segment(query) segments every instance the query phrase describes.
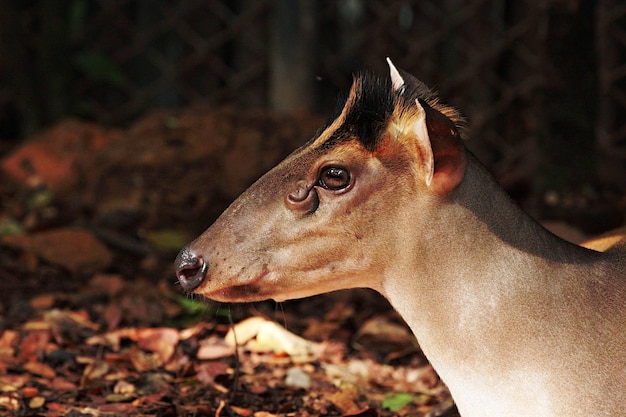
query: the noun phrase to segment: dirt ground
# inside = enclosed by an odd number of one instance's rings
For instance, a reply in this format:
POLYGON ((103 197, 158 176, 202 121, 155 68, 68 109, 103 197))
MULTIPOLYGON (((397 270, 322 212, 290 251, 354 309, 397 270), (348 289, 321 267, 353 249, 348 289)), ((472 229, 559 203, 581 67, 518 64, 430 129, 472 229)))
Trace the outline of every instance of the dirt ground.
MULTIPOLYGON (((5 416, 424 416, 456 415, 448 392, 422 354, 409 330, 381 296, 366 290, 346 291, 299 301, 237 305, 218 304, 184 294, 174 276, 172 262, 178 250, 212 223, 222 210, 256 178, 313 135, 322 122, 313 116, 286 117, 227 109, 198 108, 180 112, 153 113, 126 130, 110 130, 78 120, 64 120, 2 155, 0 169, 0 415, 5 416)), ((587 231, 621 225, 626 208, 626 200, 615 192, 595 206, 579 195, 557 198, 578 204, 576 210, 556 209, 551 218, 562 219, 572 212, 582 213, 566 220, 580 227, 565 226, 562 222, 551 223, 551 228, 573 240, 581 239, 587 231)))

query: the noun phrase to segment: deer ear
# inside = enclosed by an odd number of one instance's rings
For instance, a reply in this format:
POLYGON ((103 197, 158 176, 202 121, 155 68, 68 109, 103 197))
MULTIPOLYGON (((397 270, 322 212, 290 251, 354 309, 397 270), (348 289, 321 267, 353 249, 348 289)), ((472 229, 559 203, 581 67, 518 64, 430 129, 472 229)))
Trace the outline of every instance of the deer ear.
POLYGON ((464 146, 455 125, 450 119, 421 100, 416 99, 417 117, 413 123, 412 129, 418 153, 425 177, 425 184, 438 195, 444 195, 455 189, 463 178, 467 164, 464 146))

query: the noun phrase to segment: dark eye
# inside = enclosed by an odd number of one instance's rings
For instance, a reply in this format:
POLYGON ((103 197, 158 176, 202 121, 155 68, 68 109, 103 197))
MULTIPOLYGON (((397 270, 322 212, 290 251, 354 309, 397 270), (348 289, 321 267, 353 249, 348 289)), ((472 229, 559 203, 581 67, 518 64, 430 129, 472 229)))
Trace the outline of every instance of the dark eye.
POLYGON ((346 168, 334 167, 327 167, 322 170, 318 181, 318 185, 322 187, 330 190, 335 191, 341 190, 346 188, 350 185, 351 177, 350 173, 346 168))

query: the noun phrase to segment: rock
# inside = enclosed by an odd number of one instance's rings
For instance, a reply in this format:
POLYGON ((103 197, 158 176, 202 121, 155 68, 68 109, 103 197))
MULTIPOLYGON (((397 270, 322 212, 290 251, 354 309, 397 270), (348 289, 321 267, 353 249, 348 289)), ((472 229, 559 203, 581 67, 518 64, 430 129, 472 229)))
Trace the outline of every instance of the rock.
POLYGON ((311 377, 300 368, 298 367, 293 367, 288 369, 286 374, 285 383, 290 386, 302 388, 306 389, 310 388, 311 384, 311 377))
POLYGON ((114 131, 109 132, 95 124, 72 119, 65 119, 52 127, 43 131, 20 146, 0 162, 0 167, 9 177, 29 187, 43 185, 56 192, 64 191, 76 185, 79 179, 77 165, 79 161, 84 155, 96 152, 118 134, 114 131))

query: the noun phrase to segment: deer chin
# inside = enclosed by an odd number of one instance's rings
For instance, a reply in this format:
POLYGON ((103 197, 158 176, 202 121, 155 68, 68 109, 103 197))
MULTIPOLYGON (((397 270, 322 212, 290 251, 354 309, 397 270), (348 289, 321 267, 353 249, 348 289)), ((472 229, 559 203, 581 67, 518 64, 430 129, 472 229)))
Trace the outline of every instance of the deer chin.
POLYGON ((259 271, 255 273, 247 274, 250 278, 245 278, 243 270, 241 275, 225 280, 226 285, 220 286, 213 282, 210 275, 206 282, 194 292, 207 298, 215 301, 224 302, 249 302, 262 301, 271 298, 270 294, 267 294, 266 288, 271 280, 271 271, 267 264, 262 264, 259 271), (231 281, 235 283, 230 285, 231 281))
POLYGON ((213 291, 209 293, 200 293, 204 296, 209 299, 216 301, 228 303, 238 303, 262 301, 272 297, 264 296, 260 287, 256 284, 245 284, 225 288, 213 291))
POLYGON ((208 298, 216 301, 234 303, 257 302, 268 300, 272 300, 276 302, 283 302, 289 300, 308 297, 313 294, 289 294, 263 291, 259 284, 248 284, 230 287, 213 292, 204 296, 208 298))
MULTIPOLYGON (((195 292, 207 298, 215 301, 231 303, 258 302, 272 299, 277 302, 283 302, 288 300, 299 299, 317 295, 321 293, 319 285, 301 286, 285 286, 280 284, 285 282, 285 277, 278 273, 274 272, 264 263, 259 274, 244 283, 222 287, 217 289, 210 289, 209 291, 201 287, 195 292)), ((339 290, 346 287, 340 286, 329 291, 339 290)), ((241 277, 236 280, 242 282, 241 277)))

